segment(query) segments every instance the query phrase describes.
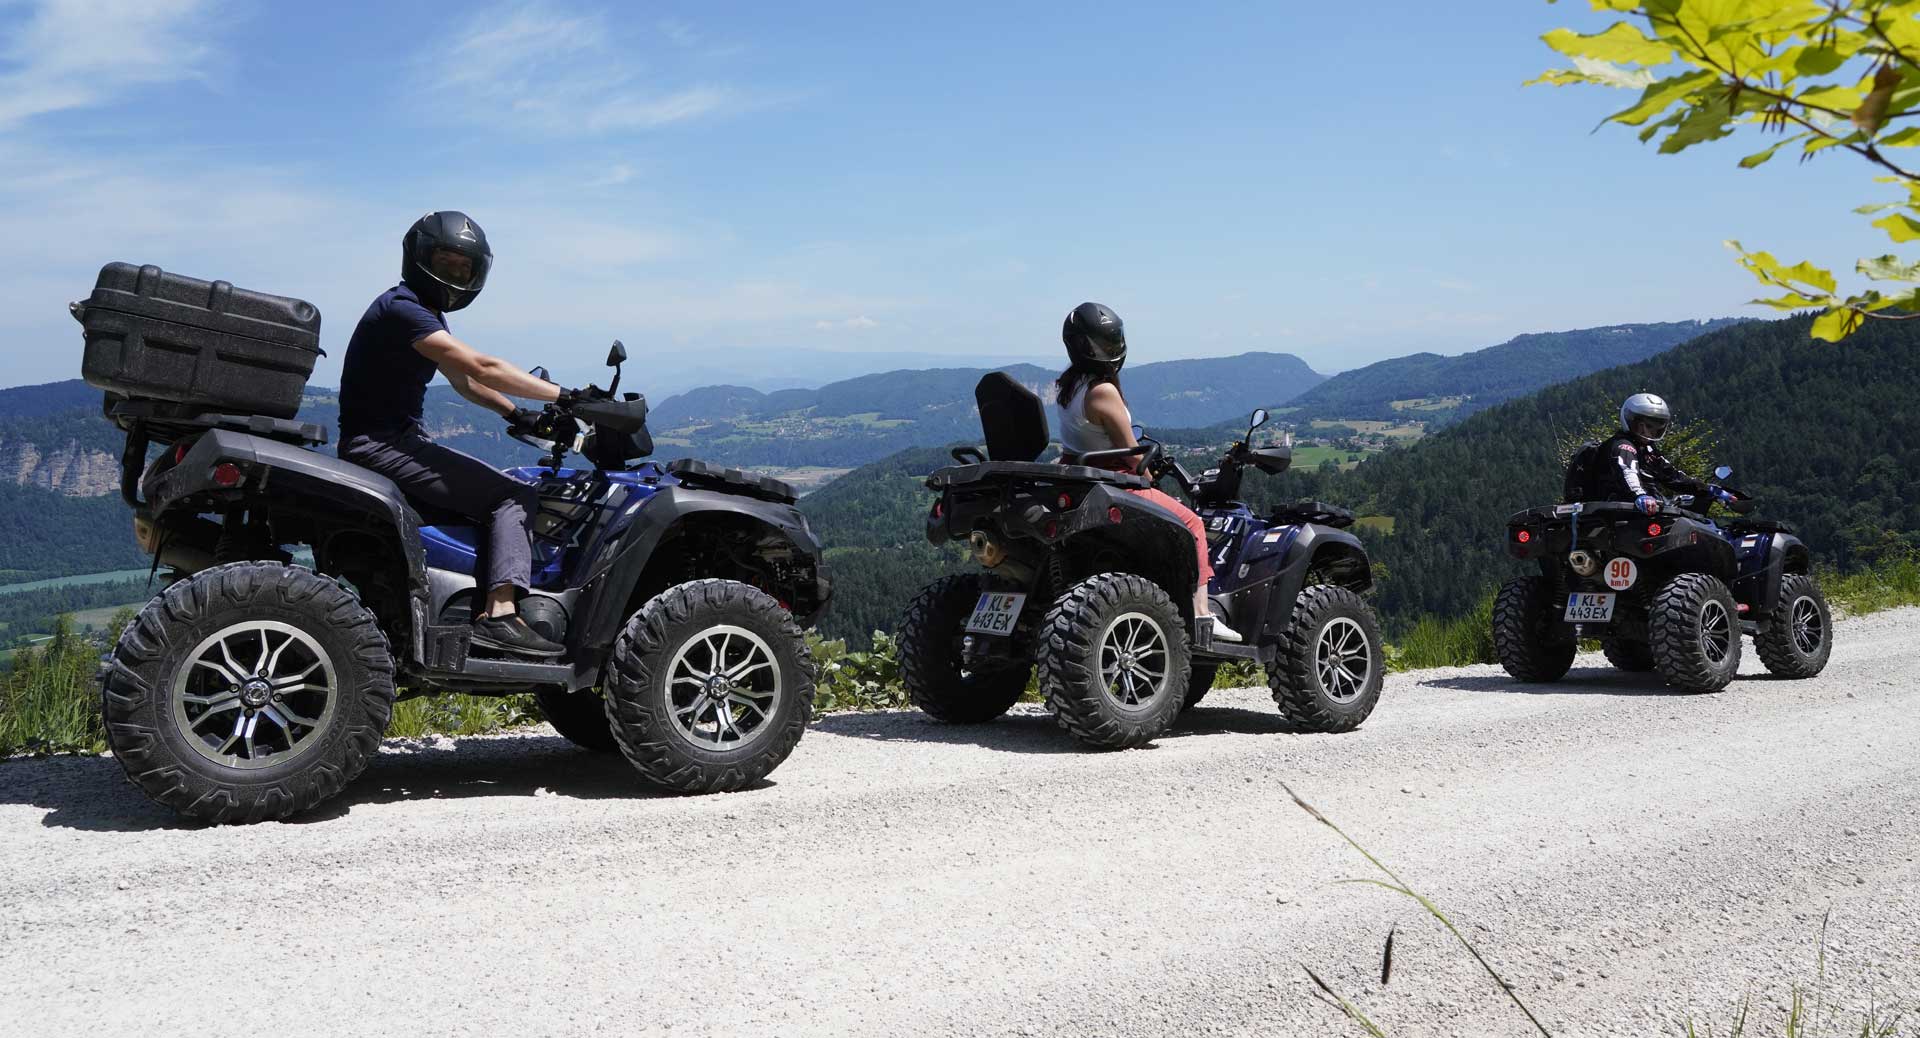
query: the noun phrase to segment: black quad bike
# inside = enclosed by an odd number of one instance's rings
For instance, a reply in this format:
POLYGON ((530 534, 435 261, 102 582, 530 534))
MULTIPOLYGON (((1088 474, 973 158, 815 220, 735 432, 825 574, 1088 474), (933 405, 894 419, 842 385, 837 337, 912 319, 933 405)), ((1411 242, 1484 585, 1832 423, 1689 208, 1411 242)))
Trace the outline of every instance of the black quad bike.
MULTIPOLYGON (((1785 522, 1741 518, 1720 524, 1708 516, 1714 501, 1680 494, 1650 517, 1630 502, 1579 502, 1524 510, 1508 519, 1506 545, 1512 557, 1539 564, 1540 575, 1511 578, 1499 591, 1493 612, 1495 652, 1509 675, 1527 682, 1555 682, 1569 671, 1581 639, 1599 638, 1608 661, 1623 671, 1658 673, 1670 686, 1692 693, 1722 690, 1739 671, 1743 635, 1751 637, 1767 670, 1785 678, 1811 678, 1825 667, 1832 649, 1832 615, 1812 571, 1808 549, 1785 522)), ((1729 509, 1742 517, 1753 510, 1751 498, 1723 487, 1714 487, 1730 496, 1729 509)), ((1732 470, 1721 465, 1715 478, 1726 479, 1732 470)))
POLYGON ((1036 667, 1049 711, 1081 742, 1099 748, 1128 748, 1152 741, 1208 690, 1218 666, 1237 659, 1262 663, 1281 712, 1304 731, 1346 731, 1359 726, 1373 709, 1383 681, 1383 650, 1377 618, 1361 595, 1372 586, 1368 561, 1344 511, 1314 502, 1259 517, 1235 499, 1245 467, 1277 474, 1290 465, 1291 448, 1249 446, 1264 411, 1215 468, 1192 477, 1150 439, 1135 448, 1088 454, 1069 466, 1035 461, 1050 443, 1044 406, 1033 392, 1001 372, 983 377, 975 392, 987 445, 953 451, 957 465, 932 472, 926 485, 940 494, 926 522, 930 542, 965 541, 985 572, 944 577, 922 589, 905 616, 900 635, 902 677, 916 706, 939 721, 977 724, 1001 716, 1022 696, 1036 667), (1207 524, 1214 575, 1209 607, 1245 640, 1237 644, 1215 639, 1211 621, 1191 615, 1198 566, 1192 534, 1174 515, 1131 490, 1146 489, 1168 475, 1175 478, 1207 524), (1145 476, 1106 467, 1138 463, 1145 476))
POLYGON ((507 470, 540 492, 533 524, 534 586, 519 607, 533 629, 566 648, 561 658, 537 661, 491 656, 470 641, 482 533, 460 516, 422 514, 385 478, 322 451, 326 429, 293 420, 317 351, 318 314, 306 303, 115 263, 75 313, 86 328, 85 377, 107 393, 107 415, 127 434, 121 483, 139 541, 171 581, 125 629, 101 670, 108 745, 134 782, 153 799, 195 819, 242 822, 285 817, 328 800, 363 770, 378 748, 395 700, 442 690, 487 695, 530 692, 561 735, 590 750, 622 753, 650 784, 677 792, 736 790, 759 782, 793 751, 812 713, 813 673, 800 628, 825 610, 830 590, 819 546, 784 483, 694 461, 638 462, 652 450, 641 396, 616 396, 625 349, 614 343, 612 385, 567 408, 548 404, 535 425, 512 433, 548 453, 540 466, 507 470), (582 453, 591 467, 567 467, 568 453, 582 453))

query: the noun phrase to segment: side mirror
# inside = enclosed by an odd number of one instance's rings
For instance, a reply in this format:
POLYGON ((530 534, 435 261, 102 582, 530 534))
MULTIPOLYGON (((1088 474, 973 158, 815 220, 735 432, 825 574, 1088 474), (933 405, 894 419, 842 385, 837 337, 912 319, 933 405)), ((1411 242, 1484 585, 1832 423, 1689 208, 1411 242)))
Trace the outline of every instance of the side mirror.
POLYGON ((623 363, 628 357, 626 349, 621 341, 615 340, 612 344, 608 354, 606 364, 611 367, 616 367, 623 363))
POLYGON ((1725 465, 1721 465, 1714 469, 1714 475, 1719 479, 1725 479, 1731 476, 1733 472, 1730 466, 1725 465))
POLYGON ((1131 426, 1131 433, 1137 442, 1144 436, 1144 427, 1136 423, 1131 426))
POLYGON ((535 366, 529 370, 529 374, 542 381, 551 383, 551 379, 548 371, 544 366, 535 366))
POLYGON ((1267 423, 1270 416, 1268 411, 1264 408, 1257 408, 1253 411, 1249 428, 1249 433, 1267 423))

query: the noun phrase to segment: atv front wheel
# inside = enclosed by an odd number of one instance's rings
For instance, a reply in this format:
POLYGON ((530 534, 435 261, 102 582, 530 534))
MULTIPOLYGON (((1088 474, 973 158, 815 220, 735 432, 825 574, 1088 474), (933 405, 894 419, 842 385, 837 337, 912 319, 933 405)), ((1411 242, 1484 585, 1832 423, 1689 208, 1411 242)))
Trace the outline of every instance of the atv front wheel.
POLYGON ((1190 651, 1180 613, 1161 587, 1138 575, 1105 573, 1080 582, 1057 599, 1045 618, 1039 658, 1039 684, 1058 723, 1086 745, 1109 750, 1143 745, 1164 732, 1178 714, 1186 698, 1190 667, 1190 651))
POLYGON ((1269 686, 1282 714, 1295 726, 1306 731, 1329 733, 1350 731, 1360 726, 1375 708, 1384 682, 1385 656, 1378 621, 1368 604, 1352 589, 1330 585, 1315 585, 1304 590, 1297 598, 1289 625, 1281 638, 1275 659, 1268 665, 1269 686))
POLYGON ((371 613, 341 583, 303 568, 267 562, 236 562, 203 570, 152 599, 121 634, 100 672, 107 744, 132 781, 151 798, 185 816, 205 821, 250 823, 305 811, 335 795, 364 769, 377 750, 392 712, 394 668, 386 639, 371 613))
POLYGON ((1603 653, 1612 666, 1624 672, 1641 673, 1655 670, 1655 662, 1651 647, 1645 642, 1636 641, 1621 637, 1609 637, 1602 640, 1603 653))
POLYGON ((595 753, 616 753, 619 747, 613 735, 605 700, 596 690, 588 689, 569 692, 556 687, 537 690, 533 696, 541 714, 558 734, 577 746, 595 753))
POLYGON ((1183 712, 1196 706, 1212 688, 1219 669, 1219 664, 1194 664, 1190 669, 1187 695, 1182 707, 1183 712))
POLYGON ((1739 669, 1742 642, 1737 604, 1728 587, 1711 574, 1685 573, 1672 579, 1656 593, 1649 616, 1649 640, 1658 673, 1671 685, 1683 691, 1698 693, 1717 691, 1727 686, 1739 669))
POLYGON ((1563 677, 1570 668, 1577 650, 1577 642, 1557 631, 1552 610, 1554 601, 1548 581, 1536 575, 1511 578, 1500 589, 1494 602, 1492 630, 1495 653, 1503 668, 1515 679, 1527 682, 1554 682, 1563 677))
POLYGON ((1815 676, 1824 669, 1832 650, 1832 619, 1827 603, 1816 581, 1806 574, 1788 574, 1783 579, 1778 600, 1773 610, 1758 619, 1754 641, 1762 661, 1770 673, 1783 677, 1801 679, 1815 676))
POLYGON ((902 680, 915 707, 938 721, 961 724, 981 723, 1000 717, 1024 695, 1032 669, 1031 663, 1014 663, 989 669, 971 670, 963 665, 961 649, 965 625, 985 586, 978 576, 964 574, 944 577, 926 586, 912 602, 901 625, 898 644, 902 680))
POLYGON ((738 790, 759 782, 791 754, 811 717, 814 691, 812 667, 800 628, 776 599, 742 582, 705 578, 673 587, 648 601, 629 621, 615 642, 603 692, 614 737, 623 755, 650 783, 676 792, 699 793, 738 790))

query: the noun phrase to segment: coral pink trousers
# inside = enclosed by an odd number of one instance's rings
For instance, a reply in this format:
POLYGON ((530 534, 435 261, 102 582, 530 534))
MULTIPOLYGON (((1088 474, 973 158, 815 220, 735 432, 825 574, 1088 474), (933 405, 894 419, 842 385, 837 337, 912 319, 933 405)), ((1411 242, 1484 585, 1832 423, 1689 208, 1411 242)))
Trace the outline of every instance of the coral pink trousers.
POLYGON ((1198 567, 1198 587, 1205 588, 1213 576, 1204 523, 1194 512, 1177 499, 1155 488, 1142 489, 1132 489, 1127 492, 1146 499, 1164 508, 1176 516, 1187 528, 1195 539, 1198 567))

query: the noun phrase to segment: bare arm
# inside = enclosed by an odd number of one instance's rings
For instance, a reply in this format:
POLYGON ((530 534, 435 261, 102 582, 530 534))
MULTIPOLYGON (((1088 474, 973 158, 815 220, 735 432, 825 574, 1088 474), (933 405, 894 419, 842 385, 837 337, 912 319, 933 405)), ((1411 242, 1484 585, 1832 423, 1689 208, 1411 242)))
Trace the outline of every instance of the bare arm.
POLYGON ((515 409, 514 403, 507 397, 493 390, 475 382, 463 372, 456 369, 442 369, 455 391, 469 401, 490 410, 503 417, 509 417, 515 409))
MULTIPOLYGON (((432 361, 462 395, 484 406, 499 410, 489 399, 474 397, 468 390, 483 391, 497 397, 514 397, 541 402, 551 402, 558 399, 559 387, 524 372, 505 360, 478 352, 443 330, 435 332, 414 343, 414 349, 432 361)), ((511 404, 502 413, 511 412, 511 404)))
MULTIPOLYGON (((1091 388, 1087 393, 1084 408, 1086 415, 1105 430, 1113 441, 1116 448, 1131 448, 1138 445, 1133 433, 1131 415, 1118 388, 1110 383, 1102 383, 1091 388)), ((1130 461, 1129 466, 1137 463, 1130 461)))

